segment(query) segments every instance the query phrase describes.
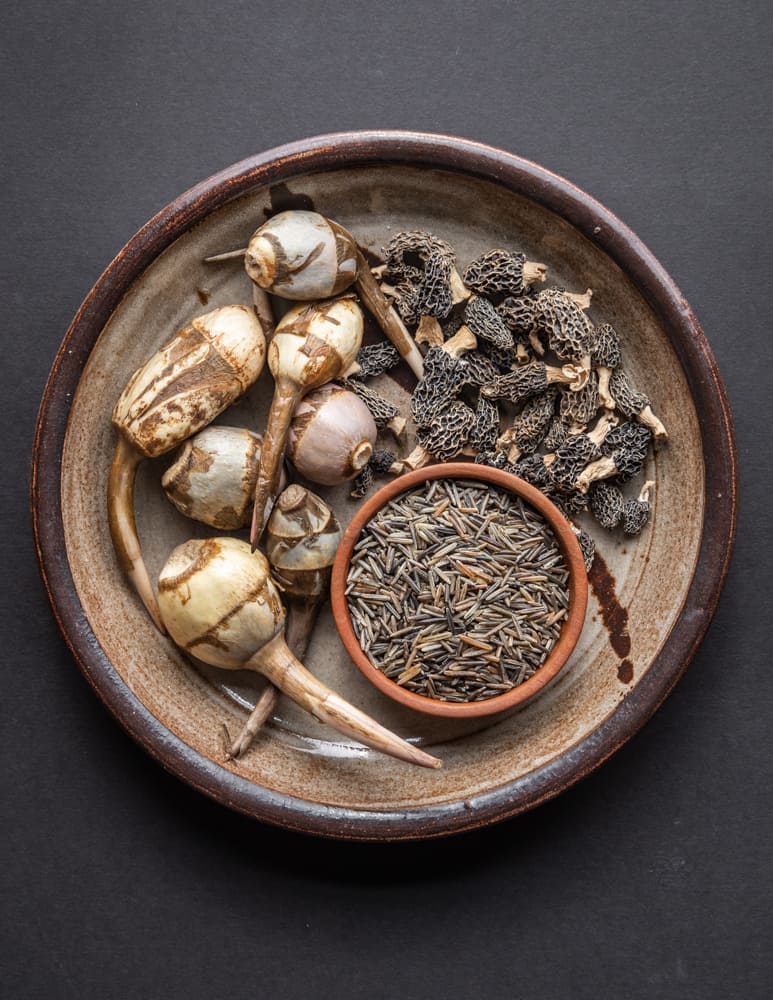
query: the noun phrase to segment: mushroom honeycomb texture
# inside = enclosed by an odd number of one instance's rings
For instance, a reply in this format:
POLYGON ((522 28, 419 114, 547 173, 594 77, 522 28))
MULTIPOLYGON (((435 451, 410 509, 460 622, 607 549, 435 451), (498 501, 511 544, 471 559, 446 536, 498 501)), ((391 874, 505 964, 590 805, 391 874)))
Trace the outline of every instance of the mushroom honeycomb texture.
POLYGON ((588 381, 582 389, 575 391, 562 391, 559 407, 559 416, 566 425, 585 425, 591 422, 599 408, 598 377, 595 371, 591 371, 588 381))
POLYGON ((540 490, 547 495, 552 495, 553 490, 548 467, 545 463, 542 454, 532 454, 521 458, 511 466, 512 473, 540 490))
POLYGON ((603 480, 594 483, 588 491, 588 506, 599 524, 606 529, 614 529, 620 522, 623 516, 624 502, 623 494, 615 484, 603 480))
POLYGON ((481 352, 495 365, 498 370, 497 374, 505 374, 512 370, 515 365, 517 360, 514 348, 503 349, 497 347, 490 342, 482 341, 480 345, 481 352))
POLYGON ((612 458, 617 470, 615 475, 618 482, 623 483, 628 481, 640 472, 646 458, 648 446, 652 436, 648 428, 641 424, 627 421, 612 429, 601 445, 601 453, 612 458))
POLYGON ((464 318, 468 327, 478 339, 490 342, 497 348, 508 350, 514 346, 513 336, 492 304, 486 299, 474 295, 469 301, 465 309, 464 318))
POLYGON ((440 410, 450 401, 456 397, 464 384, 465 374, 465 362, 453 356, 439 346, 432 346, 424 357, 424 376, 416 385, 411 400, 411 411, 417 426, 428 426, 440 410))
POLYGON ((596 544, 594 540, 586 530, 582 529, 577 529, 576 535, 583 557, 586 572, 590 573, 595 557, 596 544))
POLYGON ((592 325, 580 306, 561 289, 547 289, 540 292, 535 296, 534 303, 538 329, 546 338, 548 348, 561 359, 577 361, 589 355, 594 330, 592 325))
POLYGON ((388 449, 374 449, 369 464, 374 473, 378 473, 385 474, 389 472, 396 459, 396 455, 388 449))
POLYGON ((550 424, 543 440, 542 445, 547 452, 554 452, 564 444, 569 435, 569 428, 558 414, 552 420, 550 424))
POLYGON ((624 508, 622 514, 622 523, 623 531, 628 535, 638 535, 647 523, 650 515, 650 504, 647 500, 635 499, 631 499, 625 502, 624 508))
POLYGON ((499 294, 508 295, 522 295, 526 288, 523 279, 523 270, 526 259, 524 254, 501 249, 494 249, 483 254, 470 263, 465 270, 463 276, 464 283, 469 289, 484 295, 499 294))
POLYGON ((534 330, 537 319, 534 303, 534 299, 529 295, 516 297, 508 296, 495 309, 518 342, 524 343, 528 342, 528 335, 534 330))
POLYGON ((349 496, 355 499, 361 499, 365 497, 373 486, 374 478, 373 470, 369 462, 352 481, 352 486, 349 496))
POLYGON ((464 356, 464 385, 479 387, 499 377, 500 372, 494 361, 479 351, 472 351, 464 356))
POLYGON ((535 451, 541 444, 553 419, 557 390, 553 385, 548 389, 527 401, 513 423, 512 443, 516 445, 521 453, 528 453, 535 451))
POLYGON ((430 426, 420 428, 417 437, 417 442, 439 461, 447 461, 459 454, 467 443, 476 420, 475 413, 463 402, 456 400, 436 415, 430 426))
POLYGON ((475 463, 489 466, 500 469, 504 469, 507 465, 507 459, 504 453, 489 450, 479 452, 475 457, 475 463))
POLYGON ((610 324, 604 323, 595 328, 591 343, 591 360, 594 365, 614 369, 622 363, 622 357, 617 333, 610 324))
POLYGON ((555 453, 555 457, 548 468, 550 478, 559 490, 569 493, 573 491, 575 482, 584 468, 602 455, 600 448, 587 434, 582 433, 570 437, 555 453))
POLYGON ((395 235, 385 249, 386 275, 395 282, 398 295, 396 305, 405 322, 416 323, 424 315, 433 316, 439 319, 445 318, 451 310, 453 304, 450 283, 451 273, 455 263, 455 253, 449 244, 424 231, 406 231, 395 235))
POLYGON ((488 397, 494 399, 506 399, 515 404, 521 404, 531 397, 545 391, 548 387, 546 366, 541 362, 535 361, 527 364, 486 384, 481 388, 481 392, 488 397))
POLYGON ((359 371, 350 377, 360 379, 378 376, 395 367, 401 360, 399 353, 395 347, 387 341, 377 343, 364 346, 358 352, 356 360, 360 367, 359 371))
POLYGON ((382 430, 391 420, 399 415, 399 409, 380 394, 361 381, 347 378, 341 380, 341 384, 346 388, 352 391, 361 398, 370 411, 378 430, 382 430))
POLYGON ((478 399, 475 414, 475 423, 469 436, 469 442, 470 446, 480 452, 487 452, 494 449, 499 432, 500 419, 499 408, 495 403, 480 395, 478 399))
POLYGON ((637 391, 622 368, 618 367, 611 375, 609 383, 609 390, 615 401, 617 409, 627 418, 636 417, 651 401, 642 393, 637 391))

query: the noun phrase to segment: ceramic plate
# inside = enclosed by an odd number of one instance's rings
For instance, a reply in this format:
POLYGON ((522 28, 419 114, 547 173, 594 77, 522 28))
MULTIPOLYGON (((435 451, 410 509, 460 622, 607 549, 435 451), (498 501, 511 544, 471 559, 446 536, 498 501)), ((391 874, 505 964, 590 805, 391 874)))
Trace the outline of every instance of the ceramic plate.
MULTIPOLYGON (((736 471, 731 419, 717 366, 694 315, 668 275, 636 237, 608 211, 570 183, 514 155, 453 137, 387 132, 322 136, 255 156, 196 186, 150 221, 107 268, 76 315, 54 364, 41 406, 33 467, 33 514, 40 564, 55 615, 81 669, 104 702, 130 734, 170 771, 220 802, 269 823, 331 837, 378 840, 430 837, 473 828, 519 813, 568 787, 608 757, 650 717, 682 674, 707 628, 726 574, 735 525, 736 471), (110 410, 132 371, 191 317, 225 303, 251 301, 251 286, 239 262, 204 264, 207 255, 243 245, 257 226, 276 210, 314 208, 345 225, 373 255, 400 229, 427 229, 454 245, 461 265, 494 246, 515 246, 549 267, 549 284, 594 291, 590 318, 613 323, 621 337, 627 369, 670 431, 669 444, 650 458, 645 473, 655 484, 654 516, 640 538, 599 531, 586 625, 572 658, 550 690, 508 717, 468 723, 429 719, 394 703, 368 684, 345 655, 328 610, 322 615, 306 660, 311 670, 388 726, 443 758, 441 771, 425 771, 353 745, 284 700, 243 761, 223 762, 220 724, 236 732, 257 695, 260 680, 208 670, 190 662, 154 629, 115 563, 105 513, 106 482, 115 439, 110 410)), ((213 532, 181 517, 163 497, 159 483, 169 457, 143 464, 137 487, 137 523, 151 574, 156 574, 172 547, 186 538, 213 532)), ((218 421, 261 428, 272 389, 267 371, 247 397, 218 421)), ((382 388, 405 402, 412 377, 406 368, 382 388)), ((352 516, 356 504, 341 490, 328 493, 343 523, 352 516)))

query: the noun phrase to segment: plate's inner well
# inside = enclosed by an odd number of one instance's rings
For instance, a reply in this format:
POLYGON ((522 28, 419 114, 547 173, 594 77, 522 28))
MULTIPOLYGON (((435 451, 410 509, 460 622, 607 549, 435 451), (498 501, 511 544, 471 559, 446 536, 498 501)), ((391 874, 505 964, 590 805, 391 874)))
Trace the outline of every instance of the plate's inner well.
MULTIPOLYGON (((573 747, 610 715, 641 680, 666 639, 684 603, 700 545, 704 499, 703 463, 698 418, 685 378, 665 331, 628 278, 597 248, 555 214, 498 186, 455 173, 406 167, 371 167, 319 173, 243 196, 220 209, 170 247, 132 286, 94 347, 73 404, 62 463, 62 494, 67 553, 78 595, 99 643, 129 688, 166 727, 202 755, 260 785, 291 797, 356 809, 401 809, 470 798, 523 776, 573 747), (133 590, 125 584, 114 557, 105 508, 106 484, 116 437, 110 418, 113 405, 132 372, 191 317, 227 303, 251 303, 251 285, 239 260, 207 266, 204 256, 242 246, 268 215, 288 207, 314 208, 349 228, 362 246, 377 254, 396 231, 425 228, 453 245, 461 268, 482 251, 499 246, 516 248, 549 266, 548 283, 580 292, 592 287, 591 320, 611 322, 620 336, 626 367, 667 427, 671 441, 648 462, 643 474, 655 482, 653 516, 640 537, 632 539, 587 523, 598 545, 585 628, 572 658, 551 688, 520 710, 504 718, 465 723, 424 717, 391 701, 368 684, 344 652, 327 606, 322 612, 306 658, 308 667, 344 696, 405 737, 430 747, 445 763, 441 771, 426 771, 354 745, 282 698, 276 714, 241 761, 223 764, 220 729, 222 722, 235 734, 260 691, 260 678, 194 665, 155 631, 133 590)), ((217 533, 180 515, 164 497, 159 480, 175 454, 141 465, 136 492, 137 523, 146 562, 154 579, 172 548, 186 539, 217 533)), ((273 388, 267 369, 247 397, 217 420, 262 431, 273 388)), ((309 485, 331 503, 344 526, 360 502, 349 499, 347 489, 309 485)), ((413 376, 401 365, 394 379, 382 377, 381 391, 406 404, 413 376)))

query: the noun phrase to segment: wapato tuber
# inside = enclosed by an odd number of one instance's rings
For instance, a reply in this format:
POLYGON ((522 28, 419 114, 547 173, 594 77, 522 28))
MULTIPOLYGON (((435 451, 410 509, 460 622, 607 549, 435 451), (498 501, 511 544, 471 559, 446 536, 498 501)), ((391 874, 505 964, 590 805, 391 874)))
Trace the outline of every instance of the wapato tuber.
POLYGON ((285 612, 276 587, 270 577, 268 560, 259 552, 253 552, 247 543, 233 538, 193 539, 175 548, 161 571, 158 584, 160 614, 170 636, 186 652, 211 665, 230 670, 253 670, 263 675, 277 687, 318 719, 366 745, 404 761, 432 768, 442 765, 439 760, 401 739, 342 698, 313 676, 292 653, 285 640, 285 612))

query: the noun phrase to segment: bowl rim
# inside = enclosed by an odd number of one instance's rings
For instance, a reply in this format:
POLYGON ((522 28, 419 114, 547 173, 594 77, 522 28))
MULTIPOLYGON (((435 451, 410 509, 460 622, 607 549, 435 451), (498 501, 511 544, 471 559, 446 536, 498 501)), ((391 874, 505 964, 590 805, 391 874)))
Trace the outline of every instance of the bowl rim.
POLYGON ((273 148, 238 162, 190 188, 155 215, 121 249, 90 290, 68 328, 52 366, 41 400, 33 447, 30 487, 34 541, 42 579, 54 616, 73 657, 93 689, 124 729, 168 771, 222 804, 277 826, 339 839, 382 840, 421 839, 469 830, 514 816, 547 801, 592 772, 641 729, 668 696, 689 665, 712 619, 729 569, 737 519, 738 474, 735 438, 726 390, 713 353, 697 319, 675 282, 640 239, 608 209, 566 179, 512 153, 461 137, 421 132, 374 130, 324 134, 273 148), (299 799, 261 787, 197 753, 155 718, 124 682, 100 646, 79 601, 65 553, 61 487, 62 454, 74 392, 94 344, 130 285, 165 249, 213 211, 248 191, 318 172, 374 165, 398 165, 455 172, 485 180, 533 201, 561 217, 617 264, 651 307, 670 338, 699 413, 705 466, 705 505, 701 544, 683 607, 663 647, 637 685, 599 726, 552 760, 519 777, 487 791, 456 800, 407 809, 353 809, 299 799))
POLYGON ((449 462, 425 467, 400 475, 379 489, 359 508, 343 535, 336 554, 332 572, 330 598, 336 627, 347 653, 364 676, 388 697, 418 712, 448 718, 480 718, 510 710, 531 700, 552 682, 566 664, 578 641, 583 628, 588 599, 588 583, 582 551, 570 524, 557 507, 541 492, 520 478, 504 470, 470 462, 449 462), (389 502, 413 487, 439 479, 465 479, 486 482, 521 497, 542 515, 554 534, 569 572, 569 610, 558 639, 542 666, 526 681, 504 693, 486 700, 460 703, 446 702, 406 690, 378 669, 363 650, 355 634, 345 593, 348 573, 354 546, 372 517, 389 502))

